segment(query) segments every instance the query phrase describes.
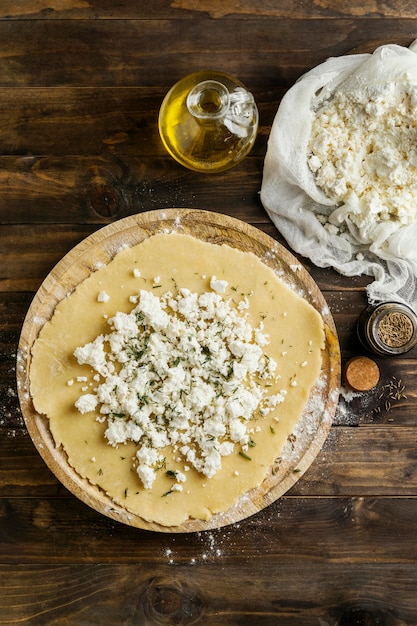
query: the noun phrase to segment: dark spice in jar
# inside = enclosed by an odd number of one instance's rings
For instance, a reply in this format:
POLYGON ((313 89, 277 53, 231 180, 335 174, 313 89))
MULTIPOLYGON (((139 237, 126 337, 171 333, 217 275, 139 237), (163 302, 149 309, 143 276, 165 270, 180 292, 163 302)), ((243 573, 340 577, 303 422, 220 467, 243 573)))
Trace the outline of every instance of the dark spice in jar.
POLYGON ((380 319, 377 332, 382 343, 391 348, 398 348, 407 344, 413 336, 413 325, 409 317, 402 312, 394 311, 387 314, 380 319))
POLYGON ((405 304, 394 302, 387 302, 366 308, 359 318, 357 327, 359 339, 361 340, 362 344, 376 354, 385 355, 391 355, 404 354, 413 348, 417 343, 417 317, 413 310, 405 304))

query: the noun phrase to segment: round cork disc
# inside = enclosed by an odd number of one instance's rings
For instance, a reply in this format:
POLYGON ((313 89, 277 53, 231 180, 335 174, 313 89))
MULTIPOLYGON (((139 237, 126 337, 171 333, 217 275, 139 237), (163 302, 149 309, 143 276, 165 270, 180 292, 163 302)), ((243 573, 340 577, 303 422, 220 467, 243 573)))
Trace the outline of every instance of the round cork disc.
POLYGON ((378 365, 370 358, 363 356, 357 356, 359 357, 354 357, 347 362, 344 374, 346 382, 350 388, 356 391, 369 391, 377 385, 380 377, 380 373, 378 365))

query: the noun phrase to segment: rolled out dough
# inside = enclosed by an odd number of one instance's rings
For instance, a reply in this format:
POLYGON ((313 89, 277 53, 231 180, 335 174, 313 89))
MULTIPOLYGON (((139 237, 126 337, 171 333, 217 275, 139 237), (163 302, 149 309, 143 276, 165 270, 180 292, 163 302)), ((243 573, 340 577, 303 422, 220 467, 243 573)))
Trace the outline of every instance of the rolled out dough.
MULTIPOLYGON (((262 482, 301 416, 312 388, 320 375, 324 342, 323 322, 320 315, 310 304, 282 282, 273 271, 252 253, 242 252, 227 245, 210 244, 188 235, 170 233, 154 235, 135 246, 121 250, 109 264, 95 271, 68 296, 57 305, 52 319, 43 326, 33 347, 30 369, 30 390, 36 410, 47 417, 56 446, 64 448, 69 463, 77 473, 102 489, 118 504, 148 521, 175 527, 190 518, 208 520, 213 514, 225 511, 262 482), (262 317, 270 342, 264 351, 276 360, 281 378, 271 393, 287 390, 285 402, 275 408, 268 416, 257 420, 249 461, 237 452, 223 458, 222 469, 210 479, 193 469, 188 472, 183 491, 165 495, 173 481, 163 472, 159 473, 151 490, 144 489, 132 463, 136 448, 133 441, 115 448, 107 443, 104 436, 106 425, 97 421, 97 413, 92 412, 82 415, 73 405, 86 387, 92 388, 93 383, 91 366, 78 364, 73 354, 75 349, 91 341, 99 334, 109 332, 107 319, 119 311, 130 312, 134 306, 128 299, 142 288, 151 290, 156 275, 160 280, 160 293, 173 289, 173 284, 201 293, 210 290, 210 279, 213 275, 229 283, 224 298, 233 298, 236 293, 253 293, 250 299, 249 321, 255 328, 262 317), (98 295, 102 290, 110 296, 107 302, 98 302, 98 295)), ((183 463, 179 463, 172 449, 164 449, 169 466, 183 471, 183 463)))

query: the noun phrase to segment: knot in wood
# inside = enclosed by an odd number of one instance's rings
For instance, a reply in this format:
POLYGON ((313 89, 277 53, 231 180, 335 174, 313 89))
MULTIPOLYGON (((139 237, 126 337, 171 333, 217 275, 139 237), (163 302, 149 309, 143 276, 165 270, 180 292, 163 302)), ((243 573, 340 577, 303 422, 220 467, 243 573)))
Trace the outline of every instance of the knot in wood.
POLYGON ((340 626, 387 626, 385 618, 379 611, 376 613, 367 609, 353 608, 344 612, 338 624, 340 626))
POLYGON ((96 213, 104 217, 117 217, 120 211, 120 196, 116 189, 107 183, 102 182, 95 185, 90 191, 90 200, 91 206, 96 213))
POLYGON ((156 577, 148 582, 141 595, 140 602, 141 608, 141 612, 154 626, 190 626, 200 621, 203 607, 203 603, 198 594, 187 584, 172 579, 168 580, 161 577, 156 577))

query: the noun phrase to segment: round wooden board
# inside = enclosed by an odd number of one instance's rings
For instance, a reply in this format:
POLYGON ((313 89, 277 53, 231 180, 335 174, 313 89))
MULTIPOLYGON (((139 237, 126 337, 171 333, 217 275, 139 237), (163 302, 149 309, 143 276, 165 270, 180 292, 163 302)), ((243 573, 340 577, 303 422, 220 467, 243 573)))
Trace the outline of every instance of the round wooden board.
POLYGON ((188 532, 212 529, 236 522, 252 515, 272 503, 294 485, 315 459, 327 436, 337 406, 340 375, 340 352, 335 326, 329 310, 319 288, 293 255, 273 239, 250 225, 230 217, 212 212, 192 209, 167 209, 147 212, 131 216, 111 224, 92 234, 73 249, 57 264, 40 287, 29 309, 23 325, 18 349, 17 378, 20 404, 28 430, 37 449, 48 466, 65 487, 81 500, 97 511, 113 519, 131 526, 149 530, 167 532, 188 532), (243 251, 250 251, 282 276, 286 283, 302 294, 321 313, 325 328, 326 344, 323 353, 322 373, 316 386, 311 393, 311 400, 320 400, 309 402, 299 423, 301 432, 303 423, 309 424, 304 434, 295 441, 288 441, 282 457, 277 460, 260 486, 250 491, 232 507, 221 514, 216 514, 207 521, 190 519, 180 526, 168 527, 148 522, 115 503, 99 488, 77 474, 67 461, 65 453, 61 448, 56 448, 46 418, 35 411, 29 392, 29 375, 32 347, 44 323, 52 317, 56 305, 102 264, 108 264, 121 248, 135 245, 154 234, 173 230, 188 234, 207 242, 230 245, 243 251))

